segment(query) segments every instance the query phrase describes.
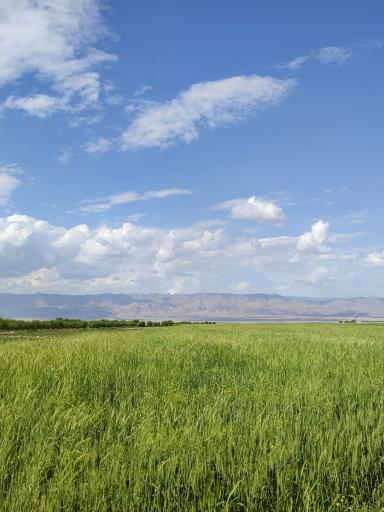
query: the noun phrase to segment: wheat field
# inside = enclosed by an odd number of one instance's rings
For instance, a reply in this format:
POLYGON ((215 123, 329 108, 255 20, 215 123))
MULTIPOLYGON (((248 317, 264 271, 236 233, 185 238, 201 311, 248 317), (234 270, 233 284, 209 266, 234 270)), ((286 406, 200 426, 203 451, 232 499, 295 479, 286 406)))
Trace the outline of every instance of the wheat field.
POLYGON ((0 511, 117 511, 213 511, 384 511, 384 327, 379 325, 297 325, 191 325, 146 329, 50 332, 2 336, 0 340, 0 511))

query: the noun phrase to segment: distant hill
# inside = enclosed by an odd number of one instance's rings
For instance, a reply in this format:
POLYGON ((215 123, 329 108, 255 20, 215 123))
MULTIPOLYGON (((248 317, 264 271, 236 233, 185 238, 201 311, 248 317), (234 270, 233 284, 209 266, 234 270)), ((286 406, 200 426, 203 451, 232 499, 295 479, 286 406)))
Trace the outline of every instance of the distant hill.
POLYGON ((360 319, 384 319, 384 298, 371 298, 367 297, 344 299, 322 299, 289 297, 272 294, 236 294, 214 293, 184 294, 118 294, 72 295, 48 294, 39 293, 37 294, 0 294, 0 316, 11 318, 53 319, 57 317, 91 319, 107 318, 124 319, 164 320, 165 319, 202 321, 206 320, 223 321, 305 321, 316 320, 321 321, 352 318, 356 312, 360 319))

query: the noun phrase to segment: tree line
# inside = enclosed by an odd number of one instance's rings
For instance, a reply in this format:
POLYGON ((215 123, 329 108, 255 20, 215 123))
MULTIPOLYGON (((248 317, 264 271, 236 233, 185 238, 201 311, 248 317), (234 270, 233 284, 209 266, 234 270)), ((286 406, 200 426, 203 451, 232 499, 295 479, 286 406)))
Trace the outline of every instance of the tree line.
POLYGON ((156 327, 163 327, 187 324, 213 324, 216 322, 190 322, 186 321, 176 322, 172 320, 156 321, 147 321, 135 319, 131 320, 113 320, 109 319, 89 320, 59 318, 48 320, 23 320, 0 318, 0 331, 33 330, 56 329, 82 329, 115 328, 133 328, 156 327))

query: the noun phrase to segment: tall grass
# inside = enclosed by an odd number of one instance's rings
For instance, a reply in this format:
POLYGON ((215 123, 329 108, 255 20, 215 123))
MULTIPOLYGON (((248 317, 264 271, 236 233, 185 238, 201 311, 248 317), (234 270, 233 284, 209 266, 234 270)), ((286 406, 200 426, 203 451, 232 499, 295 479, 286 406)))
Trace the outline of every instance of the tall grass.
POLYGON ((349 325, 192 326, 122 331, 93 331, 11 338, 3 338, 0 347, 0 511, 39 511, 263 511, 378 511, 384 508, 384 328, 380 326, 349 325))

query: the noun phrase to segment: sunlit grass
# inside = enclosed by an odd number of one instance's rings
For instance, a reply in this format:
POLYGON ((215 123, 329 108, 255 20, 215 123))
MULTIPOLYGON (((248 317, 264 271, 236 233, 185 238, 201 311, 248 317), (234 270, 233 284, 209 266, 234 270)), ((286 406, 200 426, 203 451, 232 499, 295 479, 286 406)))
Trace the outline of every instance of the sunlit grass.
POLYGON ((380 511, 384 505, 384 327, 360 325, 264 325, 217 326, 183 326, 126 331, 76 332, 1 338, 0 348, 0 510, 9 511, 274 511, 380 511))

